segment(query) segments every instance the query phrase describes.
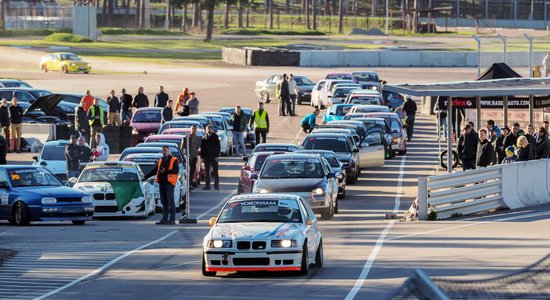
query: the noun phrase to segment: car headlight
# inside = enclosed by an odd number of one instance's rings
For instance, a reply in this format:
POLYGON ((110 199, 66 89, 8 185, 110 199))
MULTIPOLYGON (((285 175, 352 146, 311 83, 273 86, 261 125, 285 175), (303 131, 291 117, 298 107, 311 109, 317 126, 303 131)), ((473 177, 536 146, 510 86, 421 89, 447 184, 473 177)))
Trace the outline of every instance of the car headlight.
POLYGON ((374 90, 378 90, 378 87, 376 86, 372 86, 371 89, 374 90))
POLYGON ((57 201, 57 199, 53 197, 43 197, 41 200, 42 204, 46 205, 51 204, 55 204, 57 201))
POLYGON ((87 67, 91 67, 91 64, 87 64, 87 67))
POLYGON ((92 203, 92 200, 90 196, 85 196, 83 197, 82 197, 81 201, 84 203, 92 203))
POLYGON ((324 190, 321 188, 317 188, 313 190, 312 193, 316 195, 320 195, 324 194, 324 190))
POLYGON ((76 63, 70 63, 70 66, 76 66, 76 63))
POLYGON ((271 247, 274 248, 283 248, 296 247, 297 245, 297 241, 295 240, 290 240, 286 239, 284 240, 272 240, 271 243, 271 247))
POLYGON ((208 247, 211 248, 231 248, 232 246, 232 241, 230 240, 210 240, 209 243, 208 247))

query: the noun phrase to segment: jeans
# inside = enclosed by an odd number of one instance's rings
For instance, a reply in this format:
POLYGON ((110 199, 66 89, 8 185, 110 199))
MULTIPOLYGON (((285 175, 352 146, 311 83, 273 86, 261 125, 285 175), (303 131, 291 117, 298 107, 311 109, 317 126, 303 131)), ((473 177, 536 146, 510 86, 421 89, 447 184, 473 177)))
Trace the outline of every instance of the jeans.
POLYGON ((414 130, 415 118, 415 116, 414 115, 410 115, 406 117, 407 130, 407 137, 410 141, 412 138, 414 130))
POLYGON ((213 157, 206 157, 205 159, 204 157, 205 164, 206 180, 205 185, 206 187, 210 187, 211 179, 211 173, 213 173, 215 183, 214 184, 214 185, 217 189, 219 186, 218 164, 217 158, 213 157))
MULTIPOLYGON (((196 172, 196 168, 198 160, 198 157, 194 156, 196 157, 190 157, 189 165, 190 169, 190 184, 193 186, 197 186, 197 184, 193 182, 194 176, 196 172)), ((198 175, 198 177, 197 182, 201 181, 200 180, 198 175)))
POLYGON ((122 122, 123 124, 125 120, 126 120, 130 121, 132 117, 132 112, 131 110, 129 111, 122 111, 122 122))
POLYGON ((292 115, 295 116, 296 114, 297 95, 295 94, 291 94, 290 96, 290 100, 292 112, 292 115))
POLYGON ((260 144, 261 143, 266 143, 267 129, 255 129, 255 139, 256 145, 260 144), (260 141, 260 136, 262 140, 260 141))
POLYGON ((441 119, 440 117, 440 128, 442 132, 440 132, 439 136, 445 136, 443 137, 447 138, 447 119, 446 117, 442 117, 441 119))
POLYGON ((237 155, 244 155, 245 153, 245 148, 246 150, 244 138, 244 133, 239 131, 233 131, 233 144, 235 148, 235 151, 237 155))
POLYGON ((476 160, 474 159, 468 160, 464 160, 464 159, 462 160, 463 170, 476 169, 476 160))
POLYGON ((78 178, 80 174, 80 170, 67 170, 67 180, 73 177, 78 178))
POLYGON ((171 222, 175 220, 176 209, 174 199, 174 188, 175 188, 172 184, 168 183, 166 184, 159 184, 159 190, 163 216, 162 217, 161 222, 165 222, 167 221, 171 222), (167 214, 170 213, 170 215, 167 214))

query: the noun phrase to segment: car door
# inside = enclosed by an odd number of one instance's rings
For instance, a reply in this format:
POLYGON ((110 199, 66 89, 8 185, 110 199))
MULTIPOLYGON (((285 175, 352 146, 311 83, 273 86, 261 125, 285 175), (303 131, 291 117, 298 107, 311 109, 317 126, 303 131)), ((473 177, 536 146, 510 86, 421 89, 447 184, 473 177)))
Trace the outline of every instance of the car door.
POLYGON ((280 75, 275 75, 270 78, 266 88, 269 94, 272 99, 276 99, 276 84, 281 77, 280 75))
POLYGON ((303 211, 303 217, 305 217, 304 221, 304 225, 306 229, 305 236, 308 241, 308 250, 310 259, 314 258, 316 254, 317 248, 321 237, 318 229, 318 225, 316 217, 308 203, 301 198, 299 202, 301 211, 303 211), (308 219, 312 221, 312 224, 310 225, 307 224, 308 219))
POLYGON ((257 156, 252 156, 245 164, 241 169, 240 184, 241 182, 241 192, 245 193, 249 193, 252 192, 253 182, 254 181, 250 178, 252 173, 254 172, 254 167, 257 156))
POLYGON ((61 68, 61 60, 60 56, 56 54, 52 54, 51 64, 51 68, 48 69, 55 70, 60 70, 61 68))
POLYGON ((378 128, 370 128, 367 132, 365 139, 361 142, 360 153, 361 157, 362 167, 379 167, 384 165, 385 154, 383 140, 383 135, 382 131, 378 128))
POLYGON ((10 190, 9 185, 9 181, 8 176, 6 170, 0 170, 0 219, 11 217, 11 208, 9 198, 10 194, 9 193, 10 190))
POLYGON ((319 102, 319 99, 321 91, 323 88, 326 82, 326 80, 322 80, 320 81, 319 81, 312 91, 311 98, 311 105, 313 106, 317 106, 319 102))
POLYGON ((338 185, 337 180, 335 176, 331 177, 327 176, 332 172, 331 167, 327 160, 323 157, 322 158, 322 159, 325 171, 325 175, 327 179, 328 184, 326 185, 330 186, 330 190, 331 196, 333 202, 337 201, 338 185))

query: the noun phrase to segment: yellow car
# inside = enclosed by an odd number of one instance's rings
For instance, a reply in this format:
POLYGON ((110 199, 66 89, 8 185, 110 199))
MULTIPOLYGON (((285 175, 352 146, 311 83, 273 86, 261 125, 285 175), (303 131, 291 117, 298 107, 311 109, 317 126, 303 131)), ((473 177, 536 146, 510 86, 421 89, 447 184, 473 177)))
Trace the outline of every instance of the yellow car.
POLYGON ((91 65, 83 60, 74 53, 62 52, 64 53, 53 53, 46 55, 41 58, 40 65, 41 71, 46 72, 52 70, 58 70, 62 72, 62 73, 77 72, 89 73, 91 70, 91 65))

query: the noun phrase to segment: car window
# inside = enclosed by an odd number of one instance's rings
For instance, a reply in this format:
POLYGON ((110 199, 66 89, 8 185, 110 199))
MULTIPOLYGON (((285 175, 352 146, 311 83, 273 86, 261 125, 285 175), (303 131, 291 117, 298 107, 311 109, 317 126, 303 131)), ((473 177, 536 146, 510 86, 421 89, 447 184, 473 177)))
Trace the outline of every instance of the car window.
POLYGON ((62 184, 56 177, 46 170, 39 168, 22 168, 18 169, 11 169, 8 171, 11 182, 13 187, 19 187, 42 186, 61 186, 62 184))
POLYGON ((317 90, 321 90, 324 86, 326 82, 320 82, 317 87, 317 90))
MULTIPOLYGON (((152 156, 128 156, 124 158, 124 161, 132 161, 136 163, 138 165, 140 172, 147 173, 149 173, 152 169, 156 168, 158 161, 161 156, 159 155, 158 157, 152 156)), ((143 176, 139 177, 142 178, 143 176)))
POLYGON ((311 208, 308 204, 301 200, 300 202, 300 206, 301 208, 304 212, 305 217, 307 218, 306 220, 307 222, 307 219, 312 219, 310 220, 315 221, 316 219, 316 217, 311 208))
MULTIPOLYGON (((349 101, 351 104, 370 105, 379 105, 381 104, 381 100, 379 97, 375 96, 362 96, 358 95, 356 96, 352 96, 349 101)), ((357 110, 357 112, 362 112, 359 110, 357 110)))
POLYGON ((134 122, 143 123, 159 123, 161 120, 161 115, 160 111, 154 110, 146 110, 142 111, 136 111, 132 121, 134 122))
POLYGON ((352 80, 352 78, 351 74, 330 74, 326 76, 326 79, 337 79, 348 80, 352 80))
POLYGON ((271 83, 275 84, 279 79, 279 76, 273 76, 271 80, 271 83))
POLYGON ((93 165, 85 168, 79 178, 79 182, 89 182, 112 181, 135 181, 139 180, 138 176, 134 168, 129 166, 116 166, 93 165))
POLYGON ((294 77, 294 79, 296 82, 297 86, 301 86, 314 85, 314 83, 312 81, 305 77, 294 77))
POLYGON ((335 115, 339 116, 343 116, 347 114, 350 110, 352 106, 348 106, 340 105, 341 106, 337 106, 336 109, 335 115))
POLYGON ((43 96, 46 96, 52 94, 50 91, 44 90, 33 90, 29 92, 37 99, 43 96))
POLYGON ((381 134, 379 131, 375 131, 373 132, 369 132, 365 138, 362 144, 362 145, 375 146, 383 144, 382 143, 382 139, 381 134))
POLYGON ((320 161, 318 158, 289 158, 287 159, 273 158, 266 161, 260 177, 263 179, 292 178, 320 178, 325 176, 324 171, 320 161))
POLYGON ((77 55, 73 54, 61 54, 60 56, 62 61, 63 60, 72 60, 74 61, 81 60, 77 55))
POLYGON ((16 91, 15 94, 15 98, 16 96, 19 101, 27 102, 30 102, 36 100, 31 94, 25 91, 16 91))
POLYGON ((45 145, 43 149, 42 150, 41 159, 44 160, 60 160, 64 161, 66 160, 65 153, 66 145, 45 145))
POLYGON ((253 200, 230 202, 225 205, 221 212, 217 223, 222 223, 257 222, 264 222, 303 223, 303 218, 298 203, 294 200, 281 200, 260 199, 256 200, 253 200))
POLYGON ((353 79, 357 81, 373 81, 378 82, 379 80, 377 74, 373 73, 363 72, 356 72, 358 73, 353 73, 353 79))
POLYGON ((254 171, 259 172, 263 166, 266 160, 269 156, 270 155, 258 155, 260 156, 256 156, 254 163, 254 171))
POLYGON ((401 124, 397 119, 393 118, 391 118, 391 125, 392 132, 401 132, 401 128, 402 128, 401 124))
POLYGON ((349 145, 345 137, 310 137, 306 138, 303 144, 303 148, 309 150, 316 150, 314 149, 323 150, 330 150, 336 152, 350 152, 349 145))

